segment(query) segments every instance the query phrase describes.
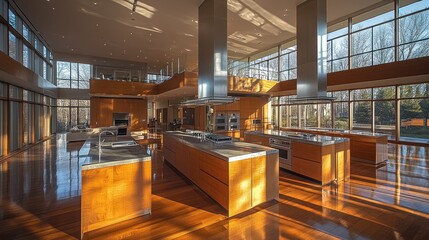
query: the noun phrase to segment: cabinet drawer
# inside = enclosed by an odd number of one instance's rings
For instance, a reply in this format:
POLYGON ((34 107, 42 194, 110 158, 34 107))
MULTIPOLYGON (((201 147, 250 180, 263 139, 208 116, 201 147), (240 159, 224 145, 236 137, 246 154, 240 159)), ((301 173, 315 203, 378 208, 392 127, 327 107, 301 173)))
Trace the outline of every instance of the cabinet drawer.
POLYGON ((201 170, 209 174, 213 177, 227 185, 229 185, 229 173, 228 162, 220 159, 218 159, 213 156, 208 154, 204 154, 202 158, 200 160, 199 166, 201 170))
POLYGON ((320 163, 315 162, 300 158, 296 157, 292 157, 292 171, 319 181, 321 181, 321 171, 322 171, 320 163))
POLYGON ((227 210, 229 210, 229 193, 228 186, 212 176, 201 170, 199 172, 199 185, 204 191, 205 192, 227 210))
POLYGON ((319 146, 311 144, 307 144, 296 142, 292 142, 292 156, 310 160, 320 163, 321 159, 321 146, 319 146))

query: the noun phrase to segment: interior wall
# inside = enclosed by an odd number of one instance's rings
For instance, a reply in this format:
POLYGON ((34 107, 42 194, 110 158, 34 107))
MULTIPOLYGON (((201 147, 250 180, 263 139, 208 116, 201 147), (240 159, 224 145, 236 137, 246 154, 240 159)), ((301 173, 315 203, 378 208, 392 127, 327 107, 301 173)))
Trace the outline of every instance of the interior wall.
POLYGON ((90 122, 92 128, 99 127, 105 127, 113 125, 113 113, 130 113, 130 131, 136 131, 147 130, 147 99, 123 98, 113 98, 91 97, 90 100, 90 122))

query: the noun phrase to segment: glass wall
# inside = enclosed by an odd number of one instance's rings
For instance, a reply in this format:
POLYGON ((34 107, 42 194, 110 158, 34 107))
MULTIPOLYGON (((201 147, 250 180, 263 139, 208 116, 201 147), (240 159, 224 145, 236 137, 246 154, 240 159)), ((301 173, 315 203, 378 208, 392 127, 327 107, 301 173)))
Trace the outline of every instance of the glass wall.
POLYGON ((57 132, 65 132, 78 125, 82 125, 88 127, 90 118, 89 113, 90 115, 90 100, 61 99, 57 99, 56 105, 57 125, 57 132))
POLYGON ((89 81, 92 77, 92 66, 89 64, 78 63, 58 61, 56 65, 57 66, 56 70, 57 74, 57 86, 60 88, 86 89, 89 89, 89 81))
POLYGON ((395 102, 396 94, 396 88, 393 86, 389 87, 373 88, 374 106, 374 120, 375 132, 389 134, 389 139, 393 140, 396 139, 395 122, 396 124, 396 100, 395 102))
POLYGON ((429 140, 429 126, 428 122, 429 118, 429 86, 428 82, 423 84, 405 85, 399 87, 400 97, 400 140, 414 140, 426 142, 429 140))
MULTIPOLYGON (((395 5, 393 1, 379 7, 352 17, 343 21, 328 26, 328 39, 327 43, 328 57, 328 72, 334 72, 387 63, 414 58, 429 56, 429 0, 415 1, 399 0, 399 4, 396 8, 400 14, 395 20, 395 5)), ((297 78, 296 69, 296 40, 291 40, 279 47, 279 53, 274 53, 267 51, 264 56, 260 54, 229 62, 228 74, 234 76, 242 76, 238 70, 245 73, 247 68, 249 72, 249 76, 262 79, 283 81, 297 78), (278 74, 266 74, 270 71, 278 70, 278 74), (279 63, 279 67, 275 67, 275 63, 279 63)))
POLYGON ((352 114, 353 112, 352 119, 353 119, 351 129, 354 130, 359 130, 372 131, 372 93, 372 89, 360 89, 351 91, 352 109, 352 114))
POLYGON ((278 126, 281 128, 299 128, 312 127, 367 131, 377 133, 387 134, 390 140, 396 140, 410 142, 418 142, 429 143, 429 83, 404 85, 337 91, 332 92, 332 96, 336 98, 332 103, 324 104, 316 104, 298 105, 290 100, 296 96, 284 96, 272 98, 272 112, 278 111, 280 118, 273 118, 274 126, 278 126), (397 116, 399 106, 399 116, 397 116), (396 126, 400 126, 398 130, 396 126))
POLYGON ((338 129, 342 129, 344 130, 349 129, 349 119, 350 115, 349 108, 349 91, 337 91, 332 93, 333 97, 337 98, 333 101, 333 118, 334 128, 338 129))
POLYGON ((53 83, 53 68, 51 58, 52 60, 52 52, 43 41, 40 40, 34 30, 29 27, 30 25, 20 17, 21 13, 9 5, 7 1, 0 0, 0 7, 1 14, 0 18, 4 19, 4 23, 0 23, 0 51, 7 53, 11 58, 21 63, 26 67, 46 80, 53 83))

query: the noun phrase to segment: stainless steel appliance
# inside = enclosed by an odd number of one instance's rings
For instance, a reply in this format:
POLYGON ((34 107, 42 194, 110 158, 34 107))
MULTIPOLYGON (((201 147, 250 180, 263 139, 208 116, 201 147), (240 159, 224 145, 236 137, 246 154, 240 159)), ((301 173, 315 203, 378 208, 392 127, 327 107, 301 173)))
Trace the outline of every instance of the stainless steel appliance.
POLYGON ((206 136, 206 140, 207 139, 215 143, 231 143, 232 141, 232 137, 227 136, 218 134, 207 134, 206 136))
POLYGON ((291 142, 292 141, 279 139, 271 138, 269 140, 269 146, 271 147, 279 150, 279 163, 280 167, 289 170, 291 170, 292 154, 292 146, 291 142))
POLYGON ((228 116, 226 114, 222 113, 218 113, 217 115, 216 113, 215 127, 215 131, 225 131, 227 130, 228 122, 228 116))
POLYGON ((240 128, 240 114, 238 113, 230 113, 228 116, 228 130, 232 131, 233 130, 239 130, 240 128))

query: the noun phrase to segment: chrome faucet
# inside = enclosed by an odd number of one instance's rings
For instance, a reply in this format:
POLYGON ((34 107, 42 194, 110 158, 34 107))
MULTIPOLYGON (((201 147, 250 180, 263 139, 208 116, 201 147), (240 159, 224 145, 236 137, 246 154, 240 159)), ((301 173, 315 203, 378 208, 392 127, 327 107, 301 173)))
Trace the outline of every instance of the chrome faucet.
MULTIPOLYGON (((105 131, 101 131, 99 134, 99 140, 98 144, 99 150, 99 157, 101 154, 101 146, 102 142, 101 139, 101 135, 104 133, 112 133, 110 134, 115 135, 115 133, 111 131, 107 130, 103 130, 105 131)), ((103 141, 104 143, 104 140, 103 141)))

